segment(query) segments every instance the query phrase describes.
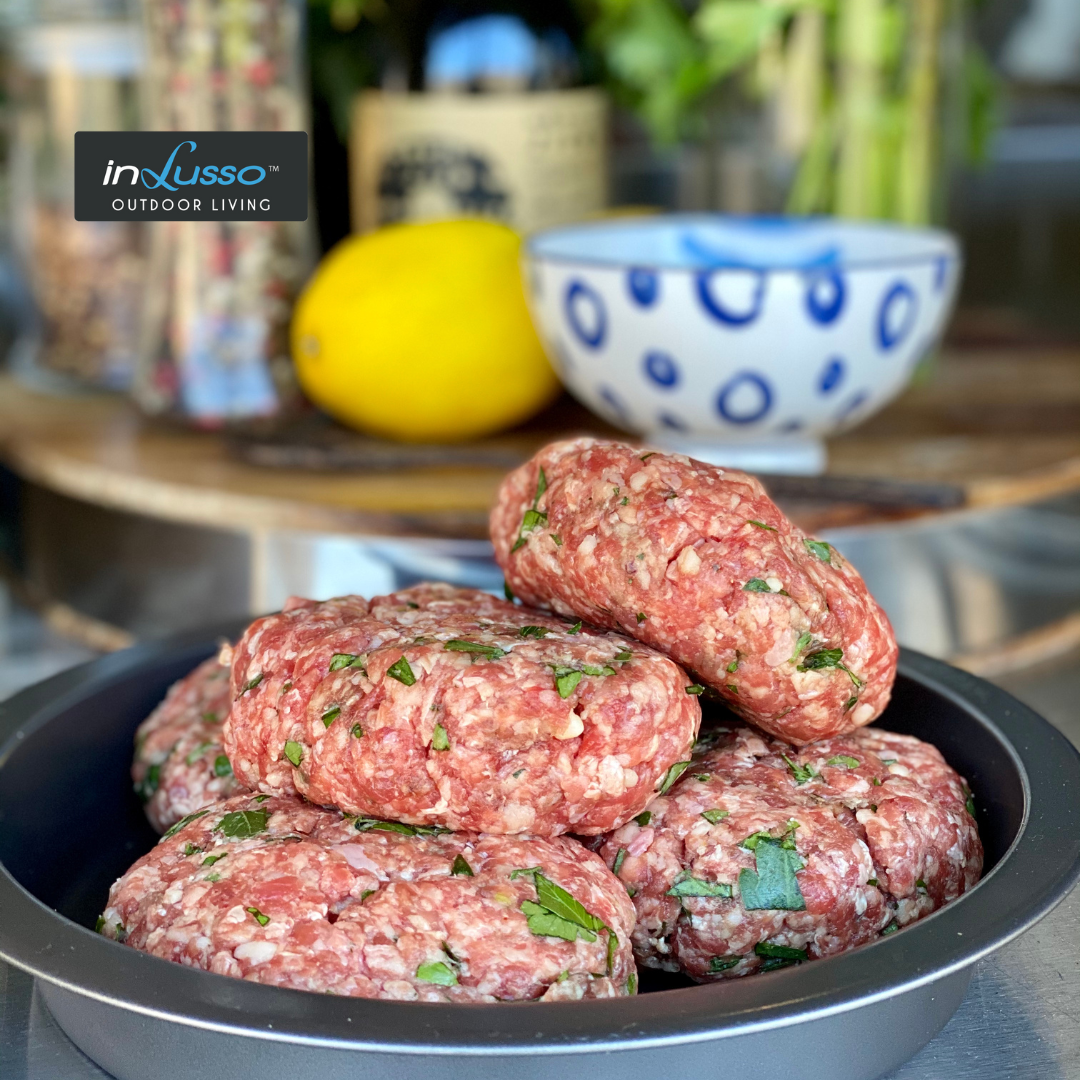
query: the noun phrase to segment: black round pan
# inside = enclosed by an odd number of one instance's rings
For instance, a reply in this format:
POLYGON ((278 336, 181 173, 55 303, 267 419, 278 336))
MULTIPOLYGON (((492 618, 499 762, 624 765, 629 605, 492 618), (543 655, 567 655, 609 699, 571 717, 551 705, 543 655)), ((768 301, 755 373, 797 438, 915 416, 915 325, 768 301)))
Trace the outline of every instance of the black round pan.
POLYGON ((963 998, 974 962, 1029 928, 1063 898, 1080 875, 1080 759, 1070 744, 1045 721, 996 687, 917 653, 903 653, 894 700, 880 724, 933 742, 972 785, 986 856, 986 876, 972 892, 920 923, 851 953, 763 975, 699 987, 643 973, 643 992, 637 998, 548 1004, 440 1005, 350 999, 278 989, 195 971, 135 952, 92 932, 112 881, 156 841, 129 787, 132 731, 170 685, 216 647, 217 635, 206 632, 159 644, 143 645, 57 676, 0 705, 0 956, 37 976, 41 993, 60 1025, 82 1050, 120 1080, 228 1076, 234 1080, 497 1078, 539 1078, 656 1076, 864 1080, 894 1070, 942 1028, 963 998))

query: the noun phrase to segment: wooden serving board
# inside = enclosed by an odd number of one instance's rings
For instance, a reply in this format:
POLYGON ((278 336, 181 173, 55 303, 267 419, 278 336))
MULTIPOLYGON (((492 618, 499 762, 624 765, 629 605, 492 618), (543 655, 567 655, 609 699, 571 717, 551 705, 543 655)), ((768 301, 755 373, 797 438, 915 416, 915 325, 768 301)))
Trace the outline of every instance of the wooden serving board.
MULTIPOLYGON (((9 376, 0 376, 0 459, 21 476, 67 496, 107 507, 195 525, 246 532, 279 529, 395 536, 485 537, 488 509, 503 473, 548 440, 580 433, 617 434, 567 397, 529 424, 501 437, 455 447, 404 447, 368 439, 312 419, 306 429, 248 429, 228 434, 190 430, 142 417, 125 398, 100 394, 56 397, 29 390, 9 376)), ((1032 501, 1080 488, 1080 350, 1059 350, 948 353, 929 380, 854 431, 829 441, 829 470, 823 479, 782 478, 773 485, 780 503, 808 531, 944 512, 960 506, 987 507, 1032 501)))

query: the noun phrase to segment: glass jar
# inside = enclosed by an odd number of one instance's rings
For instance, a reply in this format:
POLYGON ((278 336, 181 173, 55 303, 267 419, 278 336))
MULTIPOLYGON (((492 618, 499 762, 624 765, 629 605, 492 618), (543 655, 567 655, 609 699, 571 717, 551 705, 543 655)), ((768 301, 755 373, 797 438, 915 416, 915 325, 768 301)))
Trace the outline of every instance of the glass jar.
MULTIPOLYGON (((307 222, 151 222, 150 265, 135 397, 147 411, 174 415, 204 426, 278 413, 299 401, 287 344, 292 303, 310 267, 312 251, 307 222)), ((196 131, 278 131, 306 129, 306 97, 302 63, 303 7, 299 0, 146 0, 148 129, 196 131)))
POLYGON ((74 219, 74 135, 77 130, 127 130, 139 127, 138 89, 143 60, 142 33, 139 23, 111 4, 88 3, 39 11, 39 21, 19 27, 13 34, 12 94, 14 105, 14 133, 10 160, 13 244, 31 286, 38 314, 35 347, 21 351, 23 374, 48 372, 115 389, 125 389, 132 381, 137 355, 139 319, 145 275, 145 226, 136 222, 81 222, 74 219))

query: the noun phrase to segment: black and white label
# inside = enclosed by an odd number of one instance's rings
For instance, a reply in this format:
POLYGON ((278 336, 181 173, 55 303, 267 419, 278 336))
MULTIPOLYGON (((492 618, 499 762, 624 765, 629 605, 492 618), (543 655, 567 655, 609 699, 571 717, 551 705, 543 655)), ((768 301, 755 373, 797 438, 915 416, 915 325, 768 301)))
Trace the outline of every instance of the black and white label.
POLYGON ((307 132, 78 132, 75 136, 75 218, 81 221, 150 220, 223 221, 303 221, 308 217, 308 179, 307 132))

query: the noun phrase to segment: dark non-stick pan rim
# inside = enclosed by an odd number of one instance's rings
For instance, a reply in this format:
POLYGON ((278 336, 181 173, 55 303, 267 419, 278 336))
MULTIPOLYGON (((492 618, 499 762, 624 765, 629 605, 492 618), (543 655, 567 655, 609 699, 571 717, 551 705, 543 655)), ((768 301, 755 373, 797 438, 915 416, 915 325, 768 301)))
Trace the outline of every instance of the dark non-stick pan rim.
MULTIPOLYGON (((172 1022, 239 1035, 355 1050, 409 1053, 510 1054, 552 1052, 593 1052, 705 1040, 779 1027, 839 1013, 912 990, 960 970, 1017 936, 1061 900, 1080 872, 1080 855, 1054 848, 1044 829, 1034 838, 1027 837, 1028 813, 1017 839, 993 873, 967 896, 899 935, 829 960, 758 979, 651 995, 643 1000, 575 1002, 572 1014, 564 1004, 493 1006, 374 1002, 332 997, 319 1006, 321 1023, 311 1023, 294 1005, 312 995, 226 980, 240 1008, 208 1002, 198 991, 207 975, 125 950, 60 917, 25 891, 4 870, 0 875, 0 898, 8 916, 0 930, 2 953, 19 967, 73 993, 172 1022), (130 988, 147 975, 146 962, 157 968, 156 978, 186 1011, 135 1000, 130 988), (944 946, 927 954, 949 958, 928 968, 905 957, 906 946, 925 940, 944 946), (82 983, 69 978, 68 949, 100 954, 83 968, 94 974, 82 983), (1028 896, 1018 899, 1004 875, 1016 859, 1033 865, 1023 875, 1028 896), (365 1008, 371 1037, 345 1025, 345 1012, 365 1008), (1057 857, 1041 862, 1020 845, 1024 838, 1057 857), (452 1016, 454 1030, 444 1035, 424 1029, 435 1016, 444 1024, 452 1016), (238 1012, 275 1020, 270 1028, 232 1019, 238 1012), (966 909, 984 909, 978 935, 972 932, 966 909), (528 1016, 531 1020, 492 1032, 494 1015, 510 1021, 528 1016), (732 1012, 725 991, 738 985, 742 1008, 732 1012), (550 1037, 538 1045, 535 1030, 541 1009, 550 1037), (898 968, 910 974, 883 984, 879 971, 898 968), (868 970, 868 961, 889 953, 895 962, 868 970), (408 1041, 384 1038, 386 1029, 408 1030, 408 1041), (461 1033, 462 1022, 483 1016, 475 1031, 461 1033), (16 942, 10 928, 17 921, 23 931, 16 942)), ((965 683, 989 696, 996 712, 1012 712, 1007 727, 1025 726, 1026 742, 1049 744, 1067 782, 1080 784, 1077 753, 1038 716, 1000 690, 929 658, 909 653, 903 659, 902 672, 951 700, 993 731, 1028 780, 1022 757, 986 712, 949 683, 965 683)), ((134 665, 207 640, 207 635, 164 646, 141 646, 125 656, 96 662, 83 671, 54 677, 59 695, 49 701, 48 683, 18 697, 42 703, 26 714, 25 734, 78 697, 78 687, 97 673, 98 687, 124 677, 134 665)), ((1052 796, 1050 779, 1037 775, 1035 796, 1026 791, 1028 801, 1052 796)), ((18 701, 12 701, 15 722, 2 725, 11 736, 18 725, 18 701)), ((1059 819, 1050 828, 1062 837, 1067 830, 1059 819)))

